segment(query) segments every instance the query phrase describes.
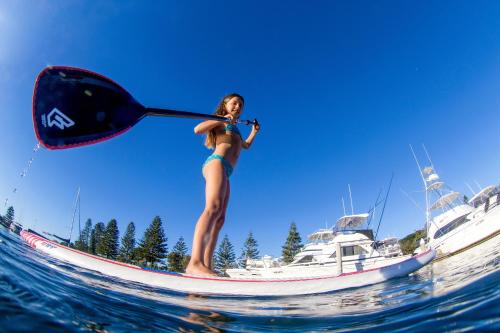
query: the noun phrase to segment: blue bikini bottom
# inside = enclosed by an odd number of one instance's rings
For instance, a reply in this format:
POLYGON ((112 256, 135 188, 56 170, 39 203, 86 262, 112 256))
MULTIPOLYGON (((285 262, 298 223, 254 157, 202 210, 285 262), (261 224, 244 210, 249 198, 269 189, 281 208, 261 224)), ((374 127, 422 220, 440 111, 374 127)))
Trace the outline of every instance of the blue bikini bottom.
POLYGON ((232 166, 225 158, 220 155, 216 154, 212 154, 207 158, 202 167, 202 170, 210 161, 215 160, 220 160, 222 163, 227 177, 229 178, 231 175, 233 171, 233 167, 232 166))

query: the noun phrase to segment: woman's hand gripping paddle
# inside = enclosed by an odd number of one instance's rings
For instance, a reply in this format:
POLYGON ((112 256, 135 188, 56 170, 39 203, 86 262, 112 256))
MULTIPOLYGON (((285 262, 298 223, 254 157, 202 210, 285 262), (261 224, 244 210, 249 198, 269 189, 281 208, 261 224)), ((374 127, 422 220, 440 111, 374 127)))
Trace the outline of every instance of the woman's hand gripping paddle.
MULTIPOLYGON (((61 66, 46 67, 38 76, 35 85, 33 97, 33 122, 37 138, 47 149, 63 149, 93 144, 110 139, 125 132, 146 116, 164 116, 215 120, 227 122, 231 120, 220 116, 173 110, 152 108, 145 107, 138 102, 124 89, 113 81, 105 77, 87 70, 61 66)), ((237 122, 248 125, 255 122, 245 120, 237 122)))

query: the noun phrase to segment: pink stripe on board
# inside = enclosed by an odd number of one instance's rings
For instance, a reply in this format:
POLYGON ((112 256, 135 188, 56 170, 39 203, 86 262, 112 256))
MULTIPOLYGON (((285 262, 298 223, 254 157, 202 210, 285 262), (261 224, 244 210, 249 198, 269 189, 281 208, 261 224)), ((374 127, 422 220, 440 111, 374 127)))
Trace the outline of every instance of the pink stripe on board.
MULTIPOLYGON (((266 279, 268 280, 260 279, 242 279, 220 278, 215 278, 196 276, 183 275, 183 274, 168 272, 153 271, 134 266, 93 255, 67 247, 52 241, 43 239, 46 242, 58 247, 64 248, 66 250, 107 263, 155 274, 167 275, 182 278, 200 280, 208 280, 222 282, 243 282, 260 283, 264 282, 271 283, 294 282, 321 280, 332 279, 340 277, 365 273, 382 269, 383 267, 349 273, 344 273, 340 275, 334 275, 321 277, 317 277, 294 279, 266 279)), ((404 261, 397 263, 401 264, 405 262, 428 254, 431 250, 429 250, 416 256, 411 257, 404 261)), ((41 240, 41 237, 28 233, 37 241, 41 240)))

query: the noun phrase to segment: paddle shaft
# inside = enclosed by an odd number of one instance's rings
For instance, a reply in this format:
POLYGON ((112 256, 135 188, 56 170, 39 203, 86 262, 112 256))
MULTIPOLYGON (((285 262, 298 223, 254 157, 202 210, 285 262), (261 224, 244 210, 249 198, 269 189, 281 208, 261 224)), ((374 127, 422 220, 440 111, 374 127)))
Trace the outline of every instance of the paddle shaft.
MULTIPOLYGON (((150 108, 146 108, 145 111, 147 116, 158 116, 175 117, 184 118, 201 119, 221 121, 229 123, 232 121, 225 117, 220 116, 216 115, 205 114, 192 112, 172 110, 168 109, 150 108)), ((255 123, 254 121, 246 120, 237 120, 236 123, 241 124, 249 125, 255 123)))

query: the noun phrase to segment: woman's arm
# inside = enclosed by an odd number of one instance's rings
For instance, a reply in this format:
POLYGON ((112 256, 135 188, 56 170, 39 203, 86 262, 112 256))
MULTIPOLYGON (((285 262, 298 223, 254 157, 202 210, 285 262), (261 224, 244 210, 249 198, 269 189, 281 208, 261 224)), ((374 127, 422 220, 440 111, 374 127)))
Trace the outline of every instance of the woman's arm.
POLYGON ((260 129, 260 125, 256 119, 255 122, 252 127, 251 133, 250 134, 246 140, 242 142, 242 147, 245 149, 249 149, 252 144, 254 140, 256 135, 260 129))
POLYGON ((202 122, 195 127, 194 129, 194 133, 197 134, 203 134, 220 125, 223 125, 224 123, 225 122, 214 120, 209 120, 202 122))

